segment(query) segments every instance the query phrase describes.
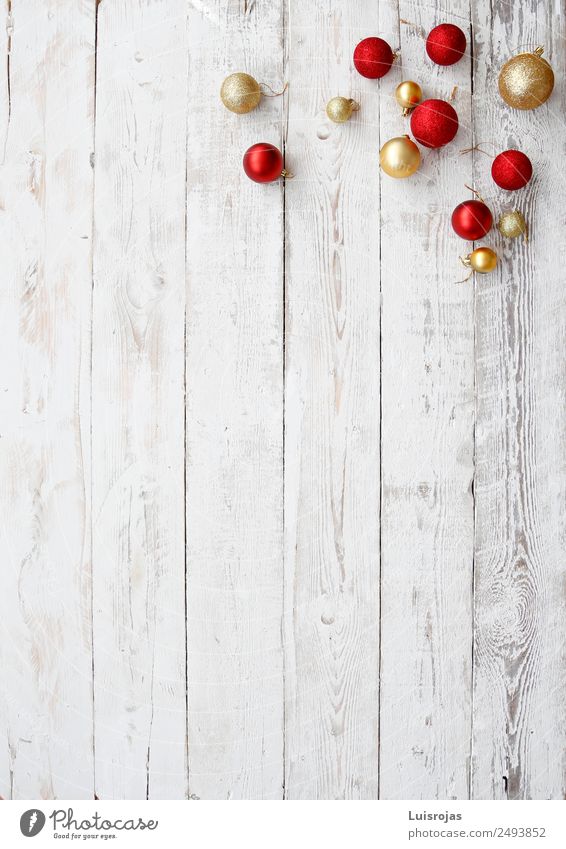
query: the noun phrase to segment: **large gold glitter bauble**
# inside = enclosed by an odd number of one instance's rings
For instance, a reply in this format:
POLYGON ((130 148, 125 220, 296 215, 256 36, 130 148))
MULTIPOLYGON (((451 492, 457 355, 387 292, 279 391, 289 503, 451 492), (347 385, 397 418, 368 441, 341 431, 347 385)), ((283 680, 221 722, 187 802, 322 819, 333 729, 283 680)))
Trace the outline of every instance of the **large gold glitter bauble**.
POLYGON ((395 98, 397 102, 403 109, 403 115, 407 115, 422 101, 422 90, 419 84, 413 81, 408 80, 400 83, 395 90, 395 98))
POLYGON ((338 96, 331 99, 326 106, 326 113, 329 119, 336 123, 343 123, 348 121, 355 110, 356 111, 360 109, 359 104, 354 100, 339 96, 338 96))
POLYGON ((245 114, 250 112, 258 106, 261 98, 261 90, 257 81, 252 77, 245 73, 239 72, 230 75, 223 81, 220 94, 222 101, 228 110, 237 114, 245 114))
POLYGON ((420 166, 421 158, 420 152, 416 144, 406 135, 394 138, 385 143, 381 149, 380 154, 380 165, 383 171, 390 176, 396 178, 405 178, 410 176, 416 172, 420 166))
POLYGON ((526 221, 522 213, 517 210, 502 213, 497 223, 497 228, 502 235, 508 238, 515 238, 524 235, 527 239, 528 229, 526 221))
POLYGON ((488 273, 492 271, 496 268, 498 260, 497 254, 491 248, 485 247, 481 247, 476 249, 466 257, 462 259, 463 264, 476 272, 483 273, 488 273))
POLYGON ((499 78, 499 91, 504 101, 513 108, 524 110, 532 110, 543 104, 551 95, 554 85, 554 73, 548 62, 542 58, 543 48, 538 48, 532 53, 522 53, 512 58, 503 65, 499 78))

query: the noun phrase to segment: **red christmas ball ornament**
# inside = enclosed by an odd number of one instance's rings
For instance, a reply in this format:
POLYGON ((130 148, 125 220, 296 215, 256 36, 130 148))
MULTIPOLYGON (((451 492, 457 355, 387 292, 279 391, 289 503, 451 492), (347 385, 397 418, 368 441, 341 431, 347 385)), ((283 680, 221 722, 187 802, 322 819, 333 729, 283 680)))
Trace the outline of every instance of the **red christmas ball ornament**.
POLYGON ((510 191, 520 189, 527 185, 532 176, 533 171, 531 161, 525 154, 518 150, 511 149, 503 152, 496 156, 493 162, 491 172, 494 182, 501 188, 510 191))
POLYGON ((283 157, 278 148, 269 143, 262 142, 252 145, 245 153, 243 159, 243 167, 246 174, 251 180, 260 183, 265 183, 274 181, 284 175, 283 170, 283 157))
POLYGON ((395 58, 394 54, 389 44, 383 39, 376 37, 369 37, 362 40, 355 48, 353 58, 354 65, 357 71, 364 77, 371 79, 378 79, 387 74, 391 67, 395 58))
POLYGON ((427 38, 426 43, 426 51, 430 59, 435 63, 439 65, 446 66, 454 64, 460 60, 466 51, 466 37, 464 33, 460 28, 453 24, 447 23, 443 23, 432 29, 427 38))
POLYGON ((411 116, 411 132, 416 141, 427 148, 439 148, 449 143, 455 137, 459 126, 458 115, 452 106, 446 101, 435 99, 430 99, 424 101, 416 107, 411 116))
POLYGON ((491 229, 493 222, 492 214, 486 204, 479 200, 473 199, 459 204, 453 211, 451 222, 454 230, 458 236, 469 241, 473 241, 484 237, 491 229))

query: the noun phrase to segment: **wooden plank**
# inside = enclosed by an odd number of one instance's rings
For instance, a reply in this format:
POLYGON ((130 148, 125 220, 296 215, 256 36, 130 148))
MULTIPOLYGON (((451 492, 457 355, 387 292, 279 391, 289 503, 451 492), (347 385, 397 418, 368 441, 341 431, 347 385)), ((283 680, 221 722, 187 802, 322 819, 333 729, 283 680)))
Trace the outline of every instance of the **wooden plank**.
POLYGON ((361 38, 379 31, 377 7, 373 4, 353 4, 343 0, 302 3, 292 1, 288 22, 289 66, 291 81, 287 145, 288 166, 297 176, 286 184, 286 408, 285 493, 286 796, 290 799, 368 799, 377 797, 378 755, 379 585, 379 386, 380 382, 379 201, 378 143, 379 86, 359 76, 352 66, 352 50, 361 38), (327 101, 336 94, 357 99, 363 106, 346 125, 333 125, 324 114, 327 101))
POLYGON ((564 767, 566 672, 566 435, 564 363, 566 356, 566 309, 563 268, 564 250, 558 234, 563 232, 565 220, 561 191, 557 190, 558 154, 565 142, 564 113, 564 11, 558 0, 544 4, 532 0, 516 6, 497 1, 491 8, 476 2, 474 20, 477 65, 475 87, 481 94, 474 102, 476 138, 494 140, 499 150, 517 147, 532 157, 535 175, 527 188, 511 196, 495 187, 490 178, 488 158, 476 156, 476 181, 489 195, 498 210, 516 204, 530 221, 530 242, 491 239, 501 256, 500 271, 476 282, 477 392, 476 591, 473 793, 476 798, 563 798, 566 791, 564 767), (558 83, 550 102, 533 112, 521 113, 506 106, 497 94, 498 69, 511 55, 544 44, 558 83))
POLYGON ((184 469, 185 133, 187 102, 187 49, 186 4, 181 0, 149 2, 142 0, 102 1, 98 7, 93 348, 93 527, 96 790, 100 798, 180 798, 186 794, 186 700, 184 520, 184 469))
POLYGON ((256 111, 240 117, 224 109, 219 97, 221 82, 230 72, 245 71, 277 88, 283 81, 282 2, 193 2, 189 8, 190 58, 189 81, 187 251, 188 283, 187 328, 187 589, 189 664, 189 795, 205 799, 281 798, 283 775, 282 556, 283 196, 282 182, 264 186, 250 182, 242 171, 242 154, 252 144, 262 140, 281 145, 283 100, 264 98, 256 111))
POLYGON ((391 94, 402 79, 415 79, 422 85, 425 97, 449 98, 454 85, 459 85, 454 105, 459 115, 460 129, 454 142, 441 151, 422 150, 422 169, 411 179, 396 181, 383 176, 381 185, 382 357, 382 572, 380 780, 380 798, 466 798, 469 793, 471 694, 473 503, 472 497, 474 392, 473 288, 454 283, 466 275, 457 261, 465 246, 450 229, 450 211, 469 194, 463 187, 471 178, 471 159, 459 155, 459 150, 470 144, 470 54, 449 69, 436 66, 426 57, 423 38, 433 26, 448 18, 469 34, 469 3, 463 0, 451 4, 449 18, 441 2, 424 5, 416 2, 399 2, 399 17, 414 24, 400 27, 401 63, 387 76, 381 100, 380 143, 410 130, 391 94))
POLYGON ((3 635, 0 642, 2 755, 0 769, 0 795, 6 798, 93 798, 90 558, 89 379, 92 207, 93 174, 89 159, 93 144, 94 2, 51 0, 38 4, 25 0, 3 6, 0 24, 0 250, 2 254, 0 420, 0 512, 2 516, 3 569, 0 614, 3 635))

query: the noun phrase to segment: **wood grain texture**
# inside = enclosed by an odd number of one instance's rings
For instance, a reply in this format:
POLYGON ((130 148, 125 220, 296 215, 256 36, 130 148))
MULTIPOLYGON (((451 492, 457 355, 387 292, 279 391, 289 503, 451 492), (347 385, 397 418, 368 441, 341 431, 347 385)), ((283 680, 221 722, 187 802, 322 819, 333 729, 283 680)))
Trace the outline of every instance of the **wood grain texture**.
POLYGON ((182 798, 186 793, 186 700, 184 518, 184 443, 185 151, 187 100, 187 5, 182 1, 115 0, 98 5, 97 84, 95 158, 95 247, 92 377, 93 435, 93 546, 96 791, 100 798, 182 798))
POLYGON ((0 15, 0 248, 2 256, 0 359, 0 506, 3 554, 0 614, 2 638, 0 642, 2 751, 0 762, 0 794, 6 798, 92 798, 93 789, 90 571, 89 416, 90 281, 92 252, 92 170, 89 159, 93 144, 94 36, 94 3, 51 0, 39 4, 24 0, 3 6, 0 15))
POLYGON ((558 155, 565 142, 564 44, 565 28, 563 4, 555 1, 544 5, 530 1, 515 5, 496 1, 491 10, 479 2, 474 4, 476 59, 474 122, 477 139, 496 139, 498 150, 518 147, 533 160, 534 178, 526 189, 510 198, 489 180, 489 162, 478 154, 475 164, 476 182, 487 191, 497 209, 518 205, 531 225, 530 242, 493 240, 501 256, 500 270, 485 281, 476 281, 477 395, 476 575, 475 588, 476 631, 474 715, 473 795, 477 798, 564 798, 566 791, 564 702, 566 693, 565 513, 566 461, 565 400, 566 318, 563 271, 564 250, 559 237, 565 222, 558 155), (483 91, 495 91, 500 65, 513 53, 543 45, 557 77, 557 88, 548 103, 533 112, 523 113, 507 108, 497 96, 485 97, 483 91))
MULTIPOLYGON (((381 99, 380 143, 410 130, 391 94, 402 79, 420 80, 426 97, 449 98, 454 85, 459 85, 454 103, 461 125, 455 141, 439 151, 422 148, 422 167, 413 179, 402 181, 381 177, 382 357, 382 513, 380 798, 467 798, 469 789, 472 653, 473 475, 474 357, 472 286, 454 284, 465 276, 457 258, 465 246, 450 229, 451 210, 470 193, 463 187, 471 178, 471 159, 460 156, 458 150, 470 145, 470 55, 448 69, 433 65, 426 57, 423 38, 434 25, 448 18, 442 3, 399 2, 399 18, 412 23, 399 28, 401 60, 388 77, 381 99)), ((469 35, 469 6, 467 0, 451 4, 450 18, 469 35)), ((391 15, 382 24, 382 32, 393 31, 391 15)))
POLYGON ((4 553, 0 599, 0 796, 5 798, 382 799, 426 798, 559 799, 566 798, 566 363, 565 224, 560 157, 566 138, 566 24, 561 0, 489 0, 352 2, 348 0, 6 0, 0 7, 0 524, 4 553), (444 151, 423 150, 423 167, 412 180, 392 181, 377 168, 380 145, 410 129, 392 95, 398 81, 419 80, 427 97, 455 98, 461 129, 444 151), (504 242, 495 229, 486 238, 502 258, 498 272, 456 286, 466 274, 457 257, 472 248, 450 231, 450 212, 469 194, 463 184, 475 184, 496 214, 517 204, 530 222, 531 241, 504 242), (513 112, 497 96, 497 75, 505 58, 542 43, 556 73, 556 90, 548 103, 532 113, 513 112), (534 163, 529 187, 511 196, 492 184, 488 155, 458 155, 474 141, 524 149, 534 163), (240 69, 277 89, 290 82, 285 98, 264 98, 255 112, 239 117, 223 109, 218 93, 224 76, 240 69), (281 145, 294 180, 259 186, 243 176, 242 154, 258 140, 281 145), (472 48, 458 65, 442 69, 426 59, 423 38, 433 25, 451 19, 466 31, 472 48), (382 35, 402 56, 381 82, 365 80, 352 69, 352 48, 367 35, 382 35), (329 123, 324 105, 337 94, 359 99, 362 109, 344 126, 329 123))
POLYGON ((191 797, 210 799, 281 798, 283 778, 283 659, 281 625, 283 602, 282 524, 283 353, 283 182, 263 186, 249 181, 242 170, 242 154, 252 144, 262 140, 281 145, 283 100, 264 98, 256 111, 244 116, 231 114, 219 103, 221 80, 231 72, 244 71, 279 90, 283 79, 283 2, 258 3, 214 1, 190 4, 187 238, 187 628, 189 651, 189 788, 191 797))
POLYGON ((352 52, 359 39, 378 30, 378 14, 374 5, 320 0, 307 4, 291 1, 287 27, 289 57, 288 70, 292 82, 287 135, 288 166, 297 176, 286 184, 286 411, 285 492, 286 798, 362 799, 377 798, 378 752, 379 591, 379 350, 379 184, 377 131, 379 120, 379 95, 375 83, 359 76, 352 67, 352 52), (333 125, 325 115, 325 104, 337 94, 362 101, 363 107, 346 125, 333 125))

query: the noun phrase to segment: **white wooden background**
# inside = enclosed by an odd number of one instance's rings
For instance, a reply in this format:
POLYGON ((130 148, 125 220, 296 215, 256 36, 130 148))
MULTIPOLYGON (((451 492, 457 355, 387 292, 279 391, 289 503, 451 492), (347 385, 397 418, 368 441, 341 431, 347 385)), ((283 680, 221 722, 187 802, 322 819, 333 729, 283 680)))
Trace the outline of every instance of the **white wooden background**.
POLYGON ((563 156, 566 150, 565 12, 560 0, 398 0, 4 0, 0 15, 0 506, 2 535, 0 723, 0 794, 6 798, 554 798, 566 796, 566 323, 563 156), (531 242, 504 243, 495 231, 487 239, 502 255, 498 272, 460 286, 462 242, 452 234, 448 216, 473 182, 498 213, 510 200, 491 183, 488 157, 458 153, 478 140, 527 151, 536 175, 516 199, 531 225, 531 242), (397 182, 379 174, 377 153, 383 141, 406 130, 392 92, 402 78, 418 79, 428 96, 448 97, 454 86, 461 127, 454 145, 427 154, 415 179, 397 182), (543 44, 557 76, 550 103, 532 113, 511 112, 495 93, 499 66, 512 52, 543 44), (289 92, 243 117, 226 112, 217 96, 222 78, 238 69, 289 92), (281 145, 295 179, 266 186, 249 183, 241 169, 242 152, 260 139, 281 145), (464 28, 473 47, 458 65, 441 69, 426 60, 422 34, 447 18, 464 28), (352 68, 352 47, 366 35, 383 35, 402 56, 382 82, 364 80, 352 68), (330 125, 323 107, 336 94, 354 96, 363 106, 347 126, 330 125))

